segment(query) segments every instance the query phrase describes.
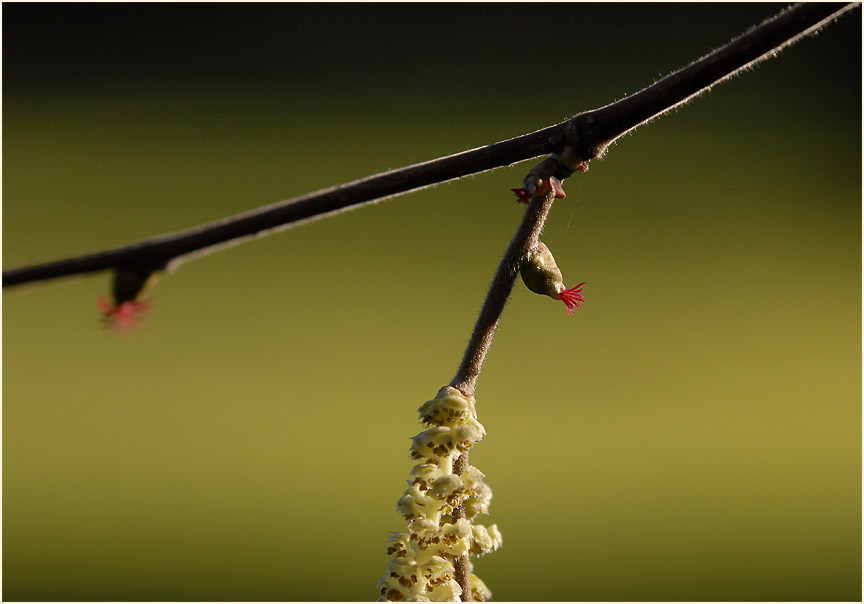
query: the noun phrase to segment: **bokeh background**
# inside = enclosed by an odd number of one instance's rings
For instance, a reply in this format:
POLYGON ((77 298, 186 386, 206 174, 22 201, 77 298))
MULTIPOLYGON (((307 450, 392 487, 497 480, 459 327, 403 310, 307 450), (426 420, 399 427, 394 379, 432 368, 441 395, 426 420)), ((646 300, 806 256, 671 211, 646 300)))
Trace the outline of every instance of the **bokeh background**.
MULTIPOLYGON (((517 286, 479 383, 477 408, 489 435, 471 454, 495 492, 490 518, 504 533, 504 547, 476 565, 498 600, 861 600, 861 18, 860 9, 772 60, 619 142, 585 174, 570 178, 543 235, 570 284, 586 280, 584 307, 568 318, 562 305, 517 286)), ((305 225, 187 263, 157 284, 147 326, 123 340, 100 328, 95 299, 110 288, 107 273, 3 292, 3 599, 8 600, 371 600, 385 568, 387 535, 404 525, 394 509, 410 469, 408 438, 420 430, 415 410, 453 376, 495 266, 522 214, 510 193, 532 163, 523 163, 305 225)), ((3 5, 3 268, 118 246, 382 171, 522 134, 630 94, 780 10, 781 5, 542 5, 3 5)))

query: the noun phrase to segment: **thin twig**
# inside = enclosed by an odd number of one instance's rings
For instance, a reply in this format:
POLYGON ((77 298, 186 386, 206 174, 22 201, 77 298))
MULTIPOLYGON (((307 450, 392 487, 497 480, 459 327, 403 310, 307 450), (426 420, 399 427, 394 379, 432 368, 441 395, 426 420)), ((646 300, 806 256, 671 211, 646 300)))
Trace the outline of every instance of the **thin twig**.
POLYGON ((130 245, 86 255, 3 271, 3 287, 124 267, 161 268, 228 245, 385 198, 547 154, 560 152, 569 147, 586 160, 601 156, 615 139, 760 60, 772 57, 781 49, 857 5, 853 4, 801 4, 787 10, 685 68, 666 77, 638 93, 596 110, 580 114, 568 121, 504 141, 380 174, 253 210, 181 232, 158 236, 130 245))
POLYGON ((544 198, 534 198, 528 206, 521 222, 498 267, 475 325, 474 330, 457 373, 449 385, 458 389, 468 396, 474 396, 476 383, 502 313, 522 263, 528 256, 530 250, 536 245, 554 200, 554 193, 551 189, 544 198))

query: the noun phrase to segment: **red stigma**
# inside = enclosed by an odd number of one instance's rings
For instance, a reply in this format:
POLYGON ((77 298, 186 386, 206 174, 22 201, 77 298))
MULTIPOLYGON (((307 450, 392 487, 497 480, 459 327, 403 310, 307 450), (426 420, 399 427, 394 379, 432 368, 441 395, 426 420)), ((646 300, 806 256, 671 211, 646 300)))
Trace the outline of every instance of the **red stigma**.
POLYGON ((568 315, 572 315, 575 311, 575 309, 580 307, 580 303, 584 303, 584 298, 582 294, 582 288, 585 284, 585 281, 576 286, 565 290, 558 295, 557 299, 563 301, 567 308, 568 315))
POLYGON ((516 196, 519 203, 529 204, 530 200, 530 195, 523 189, 510 189, 516 196))
POLYGON ((152 306, 147 302, 134 300, 125 302, 118 305, 113 304, 103 297, 100 296, 97 300, 97 305, 103 316, 102 319, 106 327, 108 327, 120 333, 124 333, 133 328, 140 327, 142 323, 141 319, 142 315, 149 311, 152 306))

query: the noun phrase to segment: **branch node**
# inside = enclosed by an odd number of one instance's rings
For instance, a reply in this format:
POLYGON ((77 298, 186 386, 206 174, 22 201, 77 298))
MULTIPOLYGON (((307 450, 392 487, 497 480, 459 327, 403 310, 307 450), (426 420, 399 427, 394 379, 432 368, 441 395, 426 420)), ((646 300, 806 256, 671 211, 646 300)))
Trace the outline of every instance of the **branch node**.
POLYGON ((557 156, 560 162, 572 171, 580 170, 583 163, 602 156, 608 148, 610 141, 606 140, 598 141, 597 129, 593 112, 584 112, 573 117, 565 123, 563 131, 564 146, 557 156))

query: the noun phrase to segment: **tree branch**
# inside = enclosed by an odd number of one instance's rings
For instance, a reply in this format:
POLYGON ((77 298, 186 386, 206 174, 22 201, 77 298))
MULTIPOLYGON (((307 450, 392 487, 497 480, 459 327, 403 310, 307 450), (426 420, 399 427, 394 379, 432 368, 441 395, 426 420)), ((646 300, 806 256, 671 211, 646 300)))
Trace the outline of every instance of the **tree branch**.
POLYGON ((648 122, 744 70, 772 57, 801 38, 817 30, 859 4, 804 3, 796 5, 755 27, 731 42, 637 93, 599 109, 579 114, 566 123, 566 137, 569 143, 585 155, 585 160, 601 156, 612 142, 635 128, 648 122))
POLYGON ((760 60, 774 56, 778 51, 857 5, 853 4, 801 4, 781 13, 723 47, 633 95, 599 109, 579 114, 568 121, 504 141, 376 175, 260 208, 187 230, 155 237, 130 245, 81 256, 3 271, 3 287, 123 267, 150 269, 168 267, 195 256, 246 240, 381 199, 547 154, 571 150, 564 164, 600 157, 615 139, 760 60))

